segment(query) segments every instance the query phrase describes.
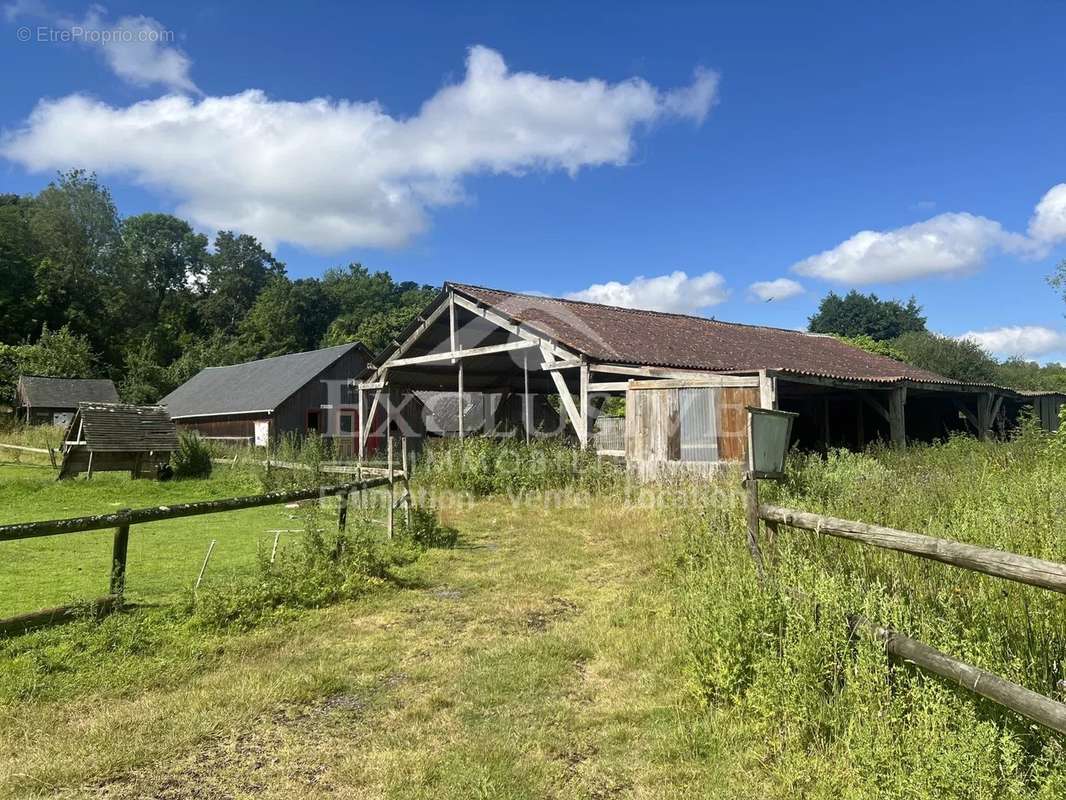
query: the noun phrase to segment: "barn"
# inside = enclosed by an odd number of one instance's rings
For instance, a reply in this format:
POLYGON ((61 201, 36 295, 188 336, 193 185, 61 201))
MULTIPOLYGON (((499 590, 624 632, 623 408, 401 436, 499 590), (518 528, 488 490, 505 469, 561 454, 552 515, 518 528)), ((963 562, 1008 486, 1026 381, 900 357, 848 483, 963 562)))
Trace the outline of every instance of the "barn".
POLYGON ((81 402, 116 403, 121 401, 112 380, 103 379, 78 379, 25 375, 19 378, 16 386, 15 409, 16 418, 30 424, 37 424, 67 426, 81 402))
POLYGON ((357 384, 360 419, 375 419, 376 408, 400 409, 411 393, 425 391, 485 394, 518 399, 520 428, 533 429, 533 409, 548 403, 560 409, 557 432, 607 455, 622 457, 641 473, 676 465, 709 469, 746 457, 746 406, 758 406, 798 412, 792 443, 808 449, 859 448, 878 440, 901 445, 910 440, 931 440, 962 431, 986 438, 1006 432, 1026 407, 1041 406, 1042 416, 1051 421, 1066 398, 1054 393, 1028 394, 993 385, 961 383, 851 346, 833 337, 779 328, 731 323, 693 316, 625 308, 449 283, 357 384), (625 397, 624 435, 600 444, 597 421, 607 397, 625 397))
POLYGON ((364 372, 371 355, 361 343, 353 342, 328 348, 267 358, 228 366, 206 368, 160 400, 180 428, 197 430, 204 438, 246 443, 264 446, 284 434, 331 433, 352 450, 355 436, 355 411, 351 378, 364 372))

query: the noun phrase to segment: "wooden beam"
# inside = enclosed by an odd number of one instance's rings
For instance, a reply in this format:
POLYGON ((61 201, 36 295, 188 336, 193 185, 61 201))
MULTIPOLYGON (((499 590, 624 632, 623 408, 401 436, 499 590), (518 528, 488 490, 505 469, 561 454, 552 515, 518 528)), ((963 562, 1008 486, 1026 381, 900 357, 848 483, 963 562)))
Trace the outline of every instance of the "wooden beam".
POLYGON ((872 408, 887 422, 891 422, 891 416, 888 408, 887 408, 867 391, 861 391, 859 394, 862 400, 872 408))
POLYGON ((666 378, 647 380, 639 380, 635 379, 627 382, 627 387, 635 390, 652 389, 695 388, 759 388, 758 378, 740 378, 729 376, 720 376, 710 375, 705 377, 677 379, 666 378))
POLYGON ((538 343, 526 340, 464 349, 453 350, 387 361, 388 368, 420 364, 428 364, 444 362, 454 363, 455 361, 480 356, 525 349, 539 346, 538 343))
MULTIPOLYGON (((549 374, 552 378, 565 410, 572 425, 581 442, 583 448, 588 437, 582 437, 580 414, 575 404, 563 377, 558 371, 550 371, 549 374)), ((542 352, 546 361, 552 361, 551 351, 545 347, 542 352)))
POLYGON ((509 319, 504 315, 490 308, 481 306, 460 295, 453 292, 452 296, 455 304, 478 316, 483 318, 521 338, 535 342, 538 346, 548 349, 555 357, 563 359, 572 359, 577 358, 578 354, 558 344, 549 337, 540 334, 524 325, 509 319))
POLYGON ((589 368, 591 372, 606 373, 648 378, 687 379, 709 378, 727 380, 734 380, 738 383, 722 383, 721 386, 734 386, 749 387, 758 385, 758 374, 738 375, 702 370, 687 370, 598 363, 590 363, 589 368))
POLYGON ((579 368, 586 363, 580 359, 567 359, 553 362, 547 361, 540 364, 540 369, 546 371, 571 368, 579 368))
POLYGON ((609 392, 624 391, 628 389, 629 385, 629 381, 618 381, 616 382, 591 382, 589 385, 589 392, 609 392))
POLYGON ((875 525, 769 505, 761 505, 759 511, 762 519, 876 547, 901 552, 976 572, 1066 594, 1066 565, 1027 556, 875 525))
POLYGON ((405 340, 398 349, 394 351, 388 360, 377 368, 371 377, 371 382, 381 380, 393 358, 400 356, 410 348, 422 335, 426 333, 439 317, 450 309, 450 301, 442 300, 439 306, 426 316, 405 340))

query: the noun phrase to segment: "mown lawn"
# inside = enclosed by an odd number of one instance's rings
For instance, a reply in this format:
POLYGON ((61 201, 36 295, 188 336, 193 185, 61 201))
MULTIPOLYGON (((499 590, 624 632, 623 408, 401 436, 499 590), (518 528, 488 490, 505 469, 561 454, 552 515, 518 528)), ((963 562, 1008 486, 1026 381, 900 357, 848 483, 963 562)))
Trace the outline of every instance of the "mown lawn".
MULTIPOLYGON (((253 569, 257 547, 272 547, 274 534, 266 531, 299 529, 302 523, 297 512, 282 505, 139 525, 132 528, 128 556, 127 592, 129 600, 140 603, 170 603, 187 593, 195 580, 211 540, 217 540, 205 582, 253 569)), ((259 493, 262 489, 250 473, 218 466, 210 479, 173 481, 131 480, 126 473, 98 473, 89 480, 82 478, 57 483, 49 466, 0 464, 0 524, 108 513, 122 507, 137 508, 259 493)), ((0 617, 106 595, 111 566, 112 533, 107 530, 0 543, 0 617)), ((282 542, 295 534, 282 534, 282 542)))

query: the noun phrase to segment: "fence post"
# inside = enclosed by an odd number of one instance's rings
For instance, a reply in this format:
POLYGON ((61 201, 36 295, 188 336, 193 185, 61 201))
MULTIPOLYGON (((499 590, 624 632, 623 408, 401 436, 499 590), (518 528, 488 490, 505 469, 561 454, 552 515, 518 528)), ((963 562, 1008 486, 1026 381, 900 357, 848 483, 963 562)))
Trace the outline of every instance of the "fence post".
MULTIPOLYGON (((112 568, 110 578, 110 594, 120 600, 124 593, 127 561, 129 534, 129 524, 125 523, 115 528, 113 543, 112 568)), ((123 509, 118 513, 125 513, 130 509, 123 509)))
POLYGON ((349 488, 345 487, 341 492, 339 498, 340 501, 338 513, 338 530, 343 533, 346 528, 346 524, 349 500, 349 488))
POLYGON ((388 477, 388 503, 387 526, 389 539, 393 539, 394 531, 394 484, 395 480, 394 471, 394 448, 392 435, 389 432, 387 445, 388 477))
POLYGON ((746 506, 747 526, 747 544, 755 565, 760 584, 765 583, 765 573, 762 556, 758 542, 758 536, 760 520, 759 512, 758 483, 753 474, 747 473, 745 479, 746 496, 747 502, 746 506))

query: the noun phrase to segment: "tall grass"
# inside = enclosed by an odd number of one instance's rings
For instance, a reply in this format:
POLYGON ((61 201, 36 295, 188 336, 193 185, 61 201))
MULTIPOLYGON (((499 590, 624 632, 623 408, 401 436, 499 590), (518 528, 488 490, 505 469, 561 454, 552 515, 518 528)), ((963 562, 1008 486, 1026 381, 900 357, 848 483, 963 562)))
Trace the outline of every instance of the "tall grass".
MULTIPOLYGON (((698 695, 717 711, 746 719, 751 757, 764 765, 759 780, 767 793, 802 786, 813 796, 908 797, 1058 797, 1066 793, 1063 739, 988 702, 904 664, 888 663, 882 647, 850 636, 844 618, 854 611, 1033 689, 1062 700, 1066 638, 1066 606, 1060 595, 782 526, 777 542, 766 542, 769 587, 760 589, 744 541, 743 505, 738 491, 721 493, 684 520, 682 611, 687 625, 692 683, 698 695)), ((1066 432, 1051 437, 1028 425, 1014 442, 991 444, 960 437, 939 445, 794 458, 784 484, 763 486, 765 501, 970 542, 1066 562, 1066 432)))
POLYGON ((441 439, 428 441, 415 473, 420 483, 439 489, 469 493, 477 496, 572 489, 595 493, 615 491, 625 484, 625 470, 587 450, 582 450, 556 438, 537 438, 528 443, 515 439, 496 439, 485 437, 472 437, 464 439, 441 439))

